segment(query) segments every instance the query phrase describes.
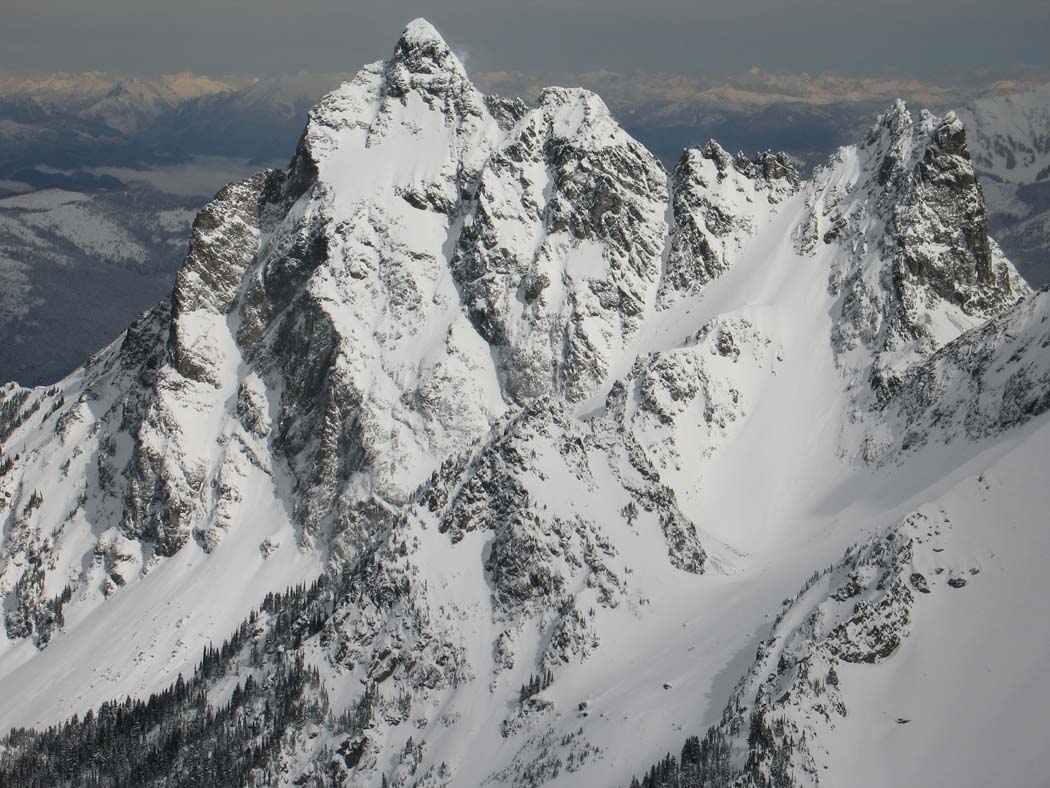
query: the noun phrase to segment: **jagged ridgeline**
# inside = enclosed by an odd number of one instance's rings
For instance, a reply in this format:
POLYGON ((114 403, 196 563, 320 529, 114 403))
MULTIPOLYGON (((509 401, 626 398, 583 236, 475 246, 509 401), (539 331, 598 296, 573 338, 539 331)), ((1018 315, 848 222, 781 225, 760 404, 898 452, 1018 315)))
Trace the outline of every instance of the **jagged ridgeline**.
MULTIPOLYGON (((118 340, 53 389, 0 388, 0 593, 4 598, 0 674, 0 786, 629 786, 633 775, 646 786, 859 785, 842 764, 866 757, 856 744, 877 737, 881 762, 868 768, 871 785, 929 783, 944 760, 913 753, 879 726, 921 700, 955 725, 915 720, 931 754, 957 746, 966 714, 922 675, 945 675, 945 643, 982 659, 956 661, 951 685, 990 691, 981 645, 1020 637, 1000 677, 1023 712, 1049 699, 1030 689, 1043 621, 1004 633, 988 612, 1042 577, 1032 556, 1050 555, 1038 524, 1049 494, 1039 479, 1050 396, 1049 295, 1031 293, 988 235, 988 219, 959 119, 889 107, 858 146, 841 149, 811 181, 802 181, 783 154, 731 155, 714 142, 686 151, 672 172, 621 129, 599 97, 580 89, 546 88, 534 104, 481 95, 439 33, 421 19, 407 26, 389 60, 368 66, 314 108, 290 165, 227 187, 199 214, 171 298, 142 315, 118 340)), ((975 784, 1006 746, 990 742, 952 760, 958 784, 975 784)), ((1043 753, 1022 730, 1000 725, 1025 747, 1043 753)))

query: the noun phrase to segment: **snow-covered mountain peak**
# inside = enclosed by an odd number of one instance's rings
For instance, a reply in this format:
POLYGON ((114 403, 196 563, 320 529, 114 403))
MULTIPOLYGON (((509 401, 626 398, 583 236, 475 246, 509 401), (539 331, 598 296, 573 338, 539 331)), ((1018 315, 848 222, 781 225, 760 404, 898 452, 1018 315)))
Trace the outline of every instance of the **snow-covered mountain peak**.
MULTIPOLYGON (((314 108, 291 165, 226 187, 199 215, 171 299, 142 315, 123 337, 54 389, 0 388, 0 580, 5 626, 0 648, 0 725, 53 722, 113 697, 158 691, 193 671, 204 643, 231 639, 192 675, 196 719, 205 689, 243 731, 260 731, 258 784, 469 785, 623 785, 683 733, 725 718, 690 759, 720 758, 711 786, 759 784, 792 768, 799 784, 823 780, 817 768, 828 726, 858 694, 853 667, 884 662, 919 629, 923 587, 952 604, 962 576, 996 553, 925 523, 934 506, 963 507, 975 472, 995 465, 1020 439, 1046 446, 1037 421, 1050 406, 1046 295, 1030 298, 989 238, 982 200, 959 121, 891 106, 857 147, 844 148, 808 183, 777 153, 732 156, 715 142, 685 152, 672 173, 618 125, 599 96, 578 89, 548 88, 534 105, 482 96, 433 27, 412 22, 387 61, 367 66, 314 108), (947 563, 922 546, 936 537, 954 546, 947 563), (790 598, 813 568, 837 566, 790 598), (307 715, 306 728, 274 726, 307 715)), ((1017 498, 984 486, 979 495, 992 514, 1017 498)))
POLYGON ((667 260, 659 297, 659 306, 664 309, 683 297, 701 292, 704 286, 729 269, 752 237, 778 213, 781 203, 796 193, 800 183, 799 176, 785 155, 766 152, 749 159, 741 152, 735 159, 713 139, 703 146, 685 150, 673 171, 671 181, 673 219, 667 260))
POLYGON ((86 115, 101 119, 108 125, 124 133, 132 133, 139 130, 178 103, 179 97, 161 82, 151 83, 136 79, 125 79, 118 82, 103 96, 95 103, 84 110, 86 115))
POLYGON ((395 47, 395 59, 417 62, 430 61, 439 70, 447 67, 452 68, 459 73, 465 73, 461 63, 454 55, 441 34, 427 19, 419 17, 409 22, 404 29, 395 47))
POLYGON ((364 67, 354 79, 328 95, 311 111, 303 142, 311 167, 320 170, 321 181, 335 189, 344 205, 357 197, 374 198, 374 189, 391 187, 429 199, 425 194, 442 204, 434 209, 451 211, 459 200, 458 188, 467 188, 494 144, 499 127, 487 109, 484 96, 473 86, 459 61, 430 24, 420 19, 407 27, 389 60, 364 67))
POLYGON ((392 95, 401 96, 410 90, 420 90, 437 98, 464 88, 464 83, 469 84, 469 79, 461 62, 435 28, 424 19, 416 19, 405 28, 395 47, 393 55, 387 65, 386 89, 392 95))
POLYGON ((836 347, 847 366, 867 367, 872 350, 885 369, 908 365, 1005 308, 1029 290, 989 236, 987 211, 966 143, 966 130, 955 114, 940 118, 924 110, 917 120, 900 100, 874 122, 860 146, 841 149, 817 173, 806 195, 810 209, 795 232, 799 250, 813 255, 821 243, 839 248, 831 264, 831 291, 841 295, 841 316, 836 329, 836 347))
POLYGON ((588 90, 581 88, 546 87, 541 93, 537 104, 551 112, 556 133, 562 137, 572 138, 581 144, 591 143, 600 146, 611 138, 625 134, 600 96, 588 90))
POLYGON ((952 130, 957 124, 955 117, 941 119, 926 110, 921 110, 917 122, 904 100, 898 100, 884 112, 879 114, 869 128, 859 149, 871 161, 875 175, 875 186, 883 188, 896 186, 899 179, 907 177, 931 143, 935 141, 935 132, 940 129, 952 130))
MULTIPOLYGON (((709 139, 704 145, 697 149, 692 149, 697 153, 704 158, 712 161, 720 173, 725 172, 732 163, 733 157, 714 139, 709 139)), ((692 152, 687 149, 686 153, 692 152)))

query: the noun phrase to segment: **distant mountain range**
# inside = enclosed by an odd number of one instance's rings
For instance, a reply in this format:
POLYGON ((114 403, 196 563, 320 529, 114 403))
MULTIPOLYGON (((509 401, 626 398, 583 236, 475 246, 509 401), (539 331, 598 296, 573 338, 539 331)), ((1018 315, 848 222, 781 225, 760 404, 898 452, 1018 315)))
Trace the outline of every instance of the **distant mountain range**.
MULTIPOLYGON (((993 239, 976 166, 996 144, 971 150, 961 116, 891 103, 808 178, 782 153, 734 154, 713 140, 682 151, 671 169, 626 131, 596 93, 550 86, 531 102, 482 93, 434 27, 412 21, 386 61, 368 65, 311 109, 287 168, 265 170, 224 188, 196 214, 173 288, 124 332, 53 386, 0 385, 0 781, 2 788, 745 788, 1045 786, 1050 648, 1046 459, 1050 454, 1050 292, 1030 289, 993 239)), ((93 208, 48 190, 8 199, 12 235, 49 232, 125 266, 142 266, 143 236, 124 236, 93 208)), ((1041 172, 1019 130, 1013 168, 1041 172)))
MULTIPOLYGON (((352 75, 305 73, 267 78, 211 77, 185 73, 146 79, 90 73, 0 79, 0 219, 0 275, 13 284, 0 311, 0 332, 11 339, 0 352, 0 379, 32 384, 51 382, 68 372, 132 319, 137 309, 168 294, 184 249, 164 234, 145 244, 145 263, 133 266, 88 247, 76 248, 83 236, 44 233, 38 225, 23 233, 26 217, 38 216, 1 199, 50 188, 63 192, 52 198, 66 206, 52 215, 66 217, 73 211, 102 210, 107 224, 134 238, 160 222, 162 211, 197 209, 224 184, 265 166, 281 166, 290 158, 311 106, 352 75), (92 329, 90 309, 70 308, 64 288, 106 304, 92 329), (26 294, 17 311, 11 308, 16 292, 26 294), (42 355, 43 347, 63 349, 42 355)), ((1050 192, 1046 182, 1047 112, 1050 89, 1000 95, 1032 81, 974 82, 946 86, 925 82, 782 74, 755 71, 716 80, 677 75, 616 74, 608 71, 540 76, 518 72, 487 72, 476 80, 486 91, 537 100, 542 80, 599 89, 623 127, 655 153, 667 169, 673 168, 683 149, 718 138, 730 151, 780 149, 804 175, 825 161, 830 152, 860 137, 880 110, 897 94, 939 111, 967 105, 959 115, 970 131, 977 169, 988 200, 992 231, 1031 284, 1050 282, 1050 192)))
MULTIPOLYGON (((33 78, 0 77, 0 178, 9 177, 12 167, 23 169, 43 163, 56 167, 172 161, 189 155, 228 155, 263 160, 287 157, 311 105, 352 75, 344 73, 303 73, 270 77, 213 77, 187 73, 148 78, 90 74, 56 74, 33 78), (73 131, 71 140, 56 133, 60 130, 73 131)), ((1009 81, 978 80, 947 85, 916 80, 862 79, 839 75, 779 74, 756 70, 716 79, 664 74, 622 74, 606 71, 558 74, 493 71, 480 74, 477 83, 492 93, 535 99, 542 84, 578 85, 601 93, 619 119, 670 162, 685 146, 716 136, 731 146, 785 150, 811 166, 854 135, 878 109, 897 96, 937 111, 958 107, 980 97, 1038 85, 1040 74, 1009 81)))
POLYGON ((972 103, 959 113, 969 132, 972 155, 986 195, 993 234, 1029 282, 1039 286, 1050 283, 1050 84, 1037 89, 1003 96, 985 98, 972 103))
POLYGON ((225 80, 190 74, 169 75, 150 80, 135 78, 109 78, 95 73, 80 75, 55 75, 38 79, 0 79, 0 178, 13 179, 21 171, 44 165, 82 170, 93 166, 116 165, 126 166, 176 162, 195 155, 235 155, 242 158, 264 160, 287 157, 304 122, 307 109, 325 93, 337 86, 347 74, 304 74, 245 80, 225 80))
POLYGON ((0 199, 0 338, 0 377, 27 382, 51 382, 61 377, 123 330, 135 314, 169 292, 186 249, 186 237, 200 200, 138 188, 84 190, 46 189, 0 199))
POLYGON ((152 80, 106 78, 98 73, 77 76, 59 75, 37 80, 0 80, 0 281, 4 286, 0 294, 0 380, 36 384, 58 380, 123 329, 141 309, 168 295, 186 250, 185 241, 193 214, 228 180, 238 180, 257 168, 290 158, 311 104, 341 81, 340 75, 303 75, 232 83, 184 73, 152 80))

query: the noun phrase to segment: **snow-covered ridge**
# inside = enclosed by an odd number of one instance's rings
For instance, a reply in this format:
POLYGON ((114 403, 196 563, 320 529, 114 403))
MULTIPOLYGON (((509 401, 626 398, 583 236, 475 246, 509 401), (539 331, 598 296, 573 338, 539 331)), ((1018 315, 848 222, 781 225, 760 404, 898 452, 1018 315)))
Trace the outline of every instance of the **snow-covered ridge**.
MULTIPOLYGON (((205 644, 241 635, 195 679, 225 699, 232 674, 260 681, 236 707, 250 730, 277 675, 313 675, 294 685, 334 716, 279 732, 263 782, 301 783, 331 772, 352 784, 497 785, 624 783, 688 734, 716 721, 768 624, 762 617, 815 569, 932 501, 964 469, 1022 436, 1037 446, 1047 397, 1042 294, 1033 298, 988 237, 983 201, 959 121, 890 107, 859 146, 840 150, 812 182, 801 182, 782 155, 731 156, 714 142, 686 152, 672 174, 618 125, 600 98, 580 89, 548 88, 534 106, 481 95, 437 31, 421 19, 407 26, 388 61, 367 66, 314 108, 291 166, 226 187, 198 216, 171 299, 142 316, 122 338, 53 390, 0 390, 0 585, 6 628, 0 648, 0 726, 50 723, 119 695, 157 692, 193 669, 205 644), (272 601, 250 619, 266 593, 299 584, 291 624, 272 601), (951 423, 958 402, 977 415, 951 423)), ((868 546, 848 555, 898 571, 887 552, 868 546)), ((800 654, 828 633, 809 628, 798 637, 800 654)))

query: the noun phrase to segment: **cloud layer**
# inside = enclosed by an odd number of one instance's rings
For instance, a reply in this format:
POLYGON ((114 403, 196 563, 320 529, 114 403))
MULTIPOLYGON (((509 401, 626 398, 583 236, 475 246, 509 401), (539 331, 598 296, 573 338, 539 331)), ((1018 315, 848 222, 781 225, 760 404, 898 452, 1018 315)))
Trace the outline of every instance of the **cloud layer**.
POLYGON ((473 69, 664 71, 680 73, 735 73, 752 67, 780 71, 844 71, 857 74, 946 74, 954 70, 1050 65, 1045 42, 1050 39, 1050 6, 1043 0, 1001 0, 995 4, 969 0, 802 0, 789 4, 767 0, 482 0, 393 0, 380 4, 341 0, 181 0, 177 3, 160 0, 6 0, 0 32, 0 68, 10 70, 114 70, 157 73, 187 70, 210 73, 346 70, 385 56, 404 23, 421 14, 433 21, 456 47, 468 54, 473 69))

